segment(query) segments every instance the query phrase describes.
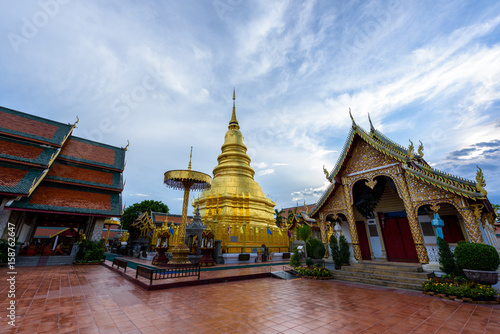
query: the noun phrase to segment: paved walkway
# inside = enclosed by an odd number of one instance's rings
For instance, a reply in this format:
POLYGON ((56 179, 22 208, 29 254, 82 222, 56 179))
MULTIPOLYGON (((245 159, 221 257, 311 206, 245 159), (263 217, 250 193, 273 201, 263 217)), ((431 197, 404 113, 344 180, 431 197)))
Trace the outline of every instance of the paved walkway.
POLYGON ((367 286, 336 281, 320 281, 300 279, 286 281, 272 278, 259 279, 156 291, 145 291, 114 272, 102 266, 59 266, 61 267, 18 268, 16 278, 16 327, 11 327, 5 317, 9 303, 7 282, 8 274, 5 268, 0 268, 0 333, 221 333, 439 333, 500 333, 500 308, 496 306, 474 305, 436 299, 417 292, 367 286))

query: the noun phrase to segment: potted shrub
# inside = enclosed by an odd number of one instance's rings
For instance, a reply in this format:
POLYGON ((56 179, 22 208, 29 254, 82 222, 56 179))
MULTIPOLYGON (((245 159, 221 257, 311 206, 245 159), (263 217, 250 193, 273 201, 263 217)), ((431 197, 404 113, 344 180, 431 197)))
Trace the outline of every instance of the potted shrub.
POLYGON ((496 249, 492 246, 484 244, 460 242, 456 248, 454 253, 456 260, 457 267, 463 271, 466 277, 470 280, 478 283, 492 285, 498 283, 498 274, 497 269, 500 264, 500 257, 496 249))
POLYGON ((350 255, 349 246, 345 236, 341 235, 339 239, 339 252, 340 258, 342 265, 349 265, 350 261, 350 255))
POLYGON ((298 251, 295 247, 293 255, 291 256, 290 261, 289 263, 291 267, 295 268, 300 267, 301 263, 300 260, 300 256, 298 251))
POLYGON ((76 255, 75 259, 75 263, 79 264, 84 263, 102 263, 105 251, 102 243, 98 241, 93 242, 85 239, 80 242, 79 249, 76 255))
POLYGON ((315 260, 316 263, 321 262, 322 264, 322 260, 326 252, 326 250, 322 241, 316 238, 312 238, 314 239, 309 239, 306 243, 306 248, 308 256, 312 259, 315 260))
POLYGON ((445 240, 440 237, 437 237, 438 252, 440 268, 445 274, 453 276, 463 276, 463 272, 457 267, 455 257, 448 244, 445 240))

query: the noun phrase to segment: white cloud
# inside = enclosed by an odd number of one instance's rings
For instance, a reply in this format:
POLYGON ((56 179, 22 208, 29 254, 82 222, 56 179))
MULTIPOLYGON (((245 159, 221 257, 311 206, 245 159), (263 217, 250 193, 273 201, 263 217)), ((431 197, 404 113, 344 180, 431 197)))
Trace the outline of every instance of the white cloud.
MULTIPOLYGON (((141 195, 164 201, 174 213, 180 213, 181 204, 180 193, 164 187, 162 178, 165 170, 187 168, 190 146, 194 146, 193 168, 210 174, 216 164, 231 113, 231 89, 236 86, 238 119, 258 181, 265 192, 278 201, 278 206, 289 207, 300 197, 313 201, 324 186, 323 165, 332 170, 352 124, 347 111, 350 106, 357 123, 368 129, 368 112, 376 128, 401 145, 408 145, 408 139, 425 143, 425 159, 442 169, 451 168, 463 177, 474 178, 475 171, 465 162, 446 159, 449 154, 482 142, 498 140, 498 106, 500 94, 500 38, 498 34, 500 3, 478 3, 467 0, 453 5, 430 1, 418 6, 410 2, 349 1, 331 2, 299 2, 287 1, 231 2, 229 11, 221 15, 211 2, 140 3, 125 1, 118 7, 112 3, 70 2, 15 54, 7 39, 0 40, 2 79, 0 83, 0 105, 63 122, 71 122, 81 117, 75 135, 125 147, 128 138, 131 144, 127 157, 125 197, 140 200, 141 195), (102 127, 103 121, 110 121, 111 128, 102 127)), ((41 7, 34 1, 13 3, 0 13, 0 34, 21 33, 23 17, 31 17, 41 7)), ((485 163, 486 178, 500 162, 495 154, 483 160, 484 151, 475 151, 473 160, 485 163)), ((489 194, 500 201, 500 187, 491 187, 489 194)))
POLYGON ((268 169, 266 169, 258 172, 257 174, 260 176, 267 175, 271 175, 275 173, 275 170, 270 168, 268 169))

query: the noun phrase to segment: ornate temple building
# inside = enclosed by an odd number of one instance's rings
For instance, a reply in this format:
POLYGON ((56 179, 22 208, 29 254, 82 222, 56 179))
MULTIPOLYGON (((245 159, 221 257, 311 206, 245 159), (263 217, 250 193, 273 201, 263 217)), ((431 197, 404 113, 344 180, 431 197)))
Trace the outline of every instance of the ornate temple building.
POLYGON ((85 234, 88 239, 99 240, 102 235, 104 221, 108 217, 120 217, 122 213, 121 194, 123 187, 123 179, 122 175, 126 148, 120 148, 72 136, 76 124, 65 124, 9 109, 0 107, 0 236, 4 238, 15 233, 18 242, 29 243, 42 232, 36 229, 54 230, 45 241, 39 238, 34 251, 37 255, 50 255, 56 243, 61 243, 62 238, 55 239, 59 231, 65 230, 65 237, 62 246, 64 254, 70 255, 75 238, 68 235, 74 231, 85 234))
POLYGON ((431 222, 435 212, 444 221, 443 236, 452 248, 461 240, 490 244, 498 248, 493 228, 495 213, 486 195, 484 178, 479 167, 475 182, 434 169, 424 159, 424 150, 421 142, 416 153, 412 142, 408 149, 393 142, 374 128, 370 120, 370 133, 364 130, 355 123, 351 115, 352 127, 336 165, 330 172, 325 170, 326 177, 331 183, 310 213, 311 217, 317 219, 321 229, 323 242, 327 242, 328 232, 334 224, 339 223, 343 233, 351 244, 351 252, 356 260, 369 260, 373 259, 393 261, 418 262, 435 266, 438 262, 436 231, 431 222))
POLYGON ((259 247, 263 244, 277 251, 288 249, 289 243, 287 233, 280 230, 276 227, 273 209, 276 203, 266 197, 260 186, 254 179, 254 171, 250 164, 251 158, 246 154, 247 149, 236 117, 234 96, 233 92, 233 107, 232 114, 222 147, 222 152, 218 157, 218 164, 213 170, 213 179, 210 188, 202 192, 194 201, 193 207, 199 207, 200 213, 204 223, 213 231, 216 239, 221 239, 223 252, 233 253, 248 252, 253 248, 259 247))

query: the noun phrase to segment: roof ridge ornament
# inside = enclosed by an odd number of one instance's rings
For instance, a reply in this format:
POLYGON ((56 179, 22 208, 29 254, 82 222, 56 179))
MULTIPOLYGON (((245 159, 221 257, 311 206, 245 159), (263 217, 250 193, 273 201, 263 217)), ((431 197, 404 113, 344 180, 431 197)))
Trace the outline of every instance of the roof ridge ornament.
POLYGON ((485 183, 484 176, 482 170, 479 166, 476 166, 478 170, 477 169, 476 178, 476 189, 484 196, 488 195, 487 194, 487 192, 484 188, 486 185, 486 181, 485 183))
POLYGON ((414 146, 413 142, 409 139, 410 144, 407 150, 407 153, 411 160, 414 160, 415 158, 414 150, 414 146))
POLYGON ((325 165, 323 165, 323 171, 327 180, 330 182, 331 182, 329 178, 329 173, 327 169, 326 170, 325 165))
POLYGON ((421 159, 422 158, 424 157, 424 151, 423 153, 424 147, 423 143, 419 140, 420 145, 419 145, 418 149, 418 153, 421 159))
POLYGON ((370 125, 370 130, 372 133, 375 132, 375 129, 372 123, 369 112, 368 114, 368 117, 370 125))
POLYGON ((356 127, 357 126, 351 112, 351 108, 349 106, 349 114, 352 121, 353 128, 354 127, 356 127))

